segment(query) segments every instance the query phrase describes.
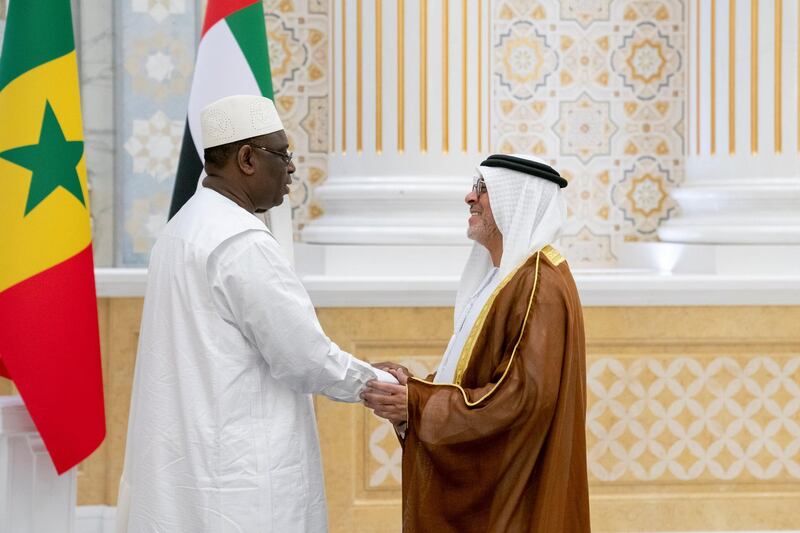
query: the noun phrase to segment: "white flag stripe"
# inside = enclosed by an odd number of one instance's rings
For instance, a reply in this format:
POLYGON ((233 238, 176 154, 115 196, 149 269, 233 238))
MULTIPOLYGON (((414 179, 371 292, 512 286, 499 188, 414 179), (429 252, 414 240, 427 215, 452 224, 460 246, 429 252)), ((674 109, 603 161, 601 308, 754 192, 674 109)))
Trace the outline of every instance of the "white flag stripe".
POLYGON ((199 121, 200 112, 203 107, 223 97, 239 94, 261 95, 260 89, 248 63, 226 21, 222 19, 208 30, 199 44, 195 69, 188 107, 188 121, 193 140, 201 160, 203 159, 202 138, 199 121))

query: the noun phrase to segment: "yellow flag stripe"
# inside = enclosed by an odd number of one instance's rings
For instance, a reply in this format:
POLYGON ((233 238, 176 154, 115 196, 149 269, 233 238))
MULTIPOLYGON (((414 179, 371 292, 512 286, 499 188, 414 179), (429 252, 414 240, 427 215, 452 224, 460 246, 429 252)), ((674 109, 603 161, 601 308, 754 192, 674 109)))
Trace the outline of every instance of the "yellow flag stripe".
MULTIPOLYGON (((29 170, 0 158, 0 275, 0 292, 65 260, 84 250, 91 240, 85 158, 81 158, 78 168, 78 174, 86 203, 85 207, 73 194, 59 187, 25 217, 24 213, 32 175, 29 170)), ((19 147, 38 143, 46 102, 50 103, 67 140, 76 141, 83 139, 77 64, 75 51, 41 65, 18 77, 0 92, 0 152, 19 147)))

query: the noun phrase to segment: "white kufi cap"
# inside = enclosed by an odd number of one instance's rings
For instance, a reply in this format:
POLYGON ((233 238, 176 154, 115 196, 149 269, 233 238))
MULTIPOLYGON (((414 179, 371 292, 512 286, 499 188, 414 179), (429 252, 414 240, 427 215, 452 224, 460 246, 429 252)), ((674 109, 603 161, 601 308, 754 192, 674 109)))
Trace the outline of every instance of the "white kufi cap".
POLYGON ((284 129, 283 125, 272 100, 265 97, 252 95, 235 95, 220 99, 210 104, 201 110, 200 116, 203 148, 208 148, 272 133, 284 129))

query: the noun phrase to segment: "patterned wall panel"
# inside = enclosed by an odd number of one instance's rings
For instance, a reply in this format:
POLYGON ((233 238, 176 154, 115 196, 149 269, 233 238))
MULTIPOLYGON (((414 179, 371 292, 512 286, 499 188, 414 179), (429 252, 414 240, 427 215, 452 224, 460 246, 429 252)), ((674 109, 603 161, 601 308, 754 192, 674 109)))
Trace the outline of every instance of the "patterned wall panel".
MULTIPOLYGON (((155 237, 166 221, 185 121, 186 110, 202 13, 196 9, 198 3, 190 0, 126 0, 116 15, 116 53, 120 70, 117 74, 117 93, 125 104, 118 106, 117 151, 117 265, 122 266, 145 266, 155 237)), ((267 27, 276 104, 281 114, 294 152, 297 169, 290 196, 297 226, 320 212, 313 202, 313 190, 327 176, 328 122, 328 78, 327 1, 317 0, 290 2, 279 0, 264 0, 265 20, 267 27)))
POLYGON ((492 3, 493 30, 492 139, 495 151, 537 154, 558 167, 571 182, 567 190, 569 223, 561 244, 573 263, 612 266, 616 261, 615 246, 622 240, 654 240, 658 225, 674 214, 675 208, 667 193, 683 179, 684 63, 685 0, 594 0, 590 1, 522 0, 498 0, 492 3))
MULTIPOLYGON (((587 446, 590 481, 596 487, 625 486, 635 482, 667 483, 686 482, 717 483, 734 480, 739 484, 754 482, 793 483, 800 481, 800 353, 753 353, 721 354, 725 346, 709 354, 687 353, 677 356, 660 353, 625 356, 598 353, 592 355, 587 371, 588 398, 587 427, 587 446)), ((401 481, 401 451, 390 423, 364 412, 366 461, 365 488, 399 489, 401 481)), ((397 361, 407 366, 417 375, 425 375, 434 370, 440 358, 436 357, 402 357, 397 361)))
MULTIPOLYGON (((800 521, 800 384, 800 337, 795 326, 800 320, 799 307, 585 308, 588 358, 587 373, 587 442, 593 532, 795 529, 800 521)), ((401 452, 390 426, 358 405, 316 399, 331 532, 400 531, 401 452)), ((322 327, 342 348, 370 361, 392 360, 407 365, 416 375, 426 375, 437 365, 452 327, 452 308, 329 308, 317 310, 322 327)), ((142 299, 99 300, 101 342, 103 346, 108 435, 103 447, 81 466, 78 493, 79 503, 115 505, 124 452, 131 387, 142 299)), ((0 392, 9 392, 8 381, 0 380, 0 392)))
MULTIPOLYGON (((365 441, 364 446, 369 452, 365 462, 365 471, 363 481, 365 491, 392 489, 397 490, 401 489, 402 452, 392 425, 387 421, 378 417, 367 410, 363 413, 365 429, 365 441)), ((419 356, 402 355, 393 359, 398 363, 407 367, 415 376, 424 377, 435 371, 441 358, 441 353, 435 355, 419 356)))
POLYGON ((740 354, 709 354, 687 353, 677 357, 646 355, 623 357, 608 355, 596 357, 588 369, 589 412, 587 418, 587 429, 590 476, 596 482, 622 484, 634 481, 692 481, 715 482, 735 480, 739 483, 762 481, 793 483, 800 481, 800 354, 756 352, 740 354))
MULTIPOLYGON (((676 213, 668 192, 683 181, 684 62, 685 0, 600 0, 585 2, 546 0, 496 0, 490 3, 493 36, 491 132, 495 151, 535 153, 556 164, 568 178, 569 224, 562 245, 574 263, 612 266, 616 261, 615 248, 621 240, 653 240, 659 225, 676 213)), ((123 72, 117 74, 127 106, 120 106, 117 236, 117 262, 126 265, 144 265, 155 234, 162 227, 172 185, 200 16, 188 0, 128 0, 118 14, 117 52, 123 72)), ((327 176, 329 89, 328 41, 329 1, 320 0, 293 1, 264 0, 276 101, 287 128, 299 168, 290 195, 297 228, 322 213, 314 198, 314 190, 327 176)))
POLYGON ((115 13, 116 33, 115 51, 119 68, 116 81, 118 98, 125 104, 117 106, 117 210, 116 214, 117 248, 117 264, 128 266, 145 266, 156 235, 165 224, 184 126, 195 53, 198 24, 195 2, 187 0, 130 0, 120 3, 115 13))
POLYGON ((287 1, 283 0, 264 0, 271 66, 276 103, 291 143, 297 169, 290 192, 294 223, 296 228, 319 215, 320 209, 313 201, 313 191, 327 176, 329 88, 328 47, 328 0, 287 1))

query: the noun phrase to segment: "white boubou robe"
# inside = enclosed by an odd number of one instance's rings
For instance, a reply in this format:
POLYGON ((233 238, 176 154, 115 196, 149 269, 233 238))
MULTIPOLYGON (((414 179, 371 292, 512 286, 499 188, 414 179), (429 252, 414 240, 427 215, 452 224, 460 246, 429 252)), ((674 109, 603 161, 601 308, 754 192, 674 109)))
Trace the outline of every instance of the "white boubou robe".
POLYGON ((118 531, 187 533, 260 532, 322 532, 328 529, 319 443, 311 394, 316 392, 337 400, 357 403, 364 384, 378 374, 373 368, 340 349, 323 333, 308 295, 283 256, 276 240, 259 219, 215 191, 202 187, 166 227, 152 250, 133 386, 125 462, 118 502, 118 531))

